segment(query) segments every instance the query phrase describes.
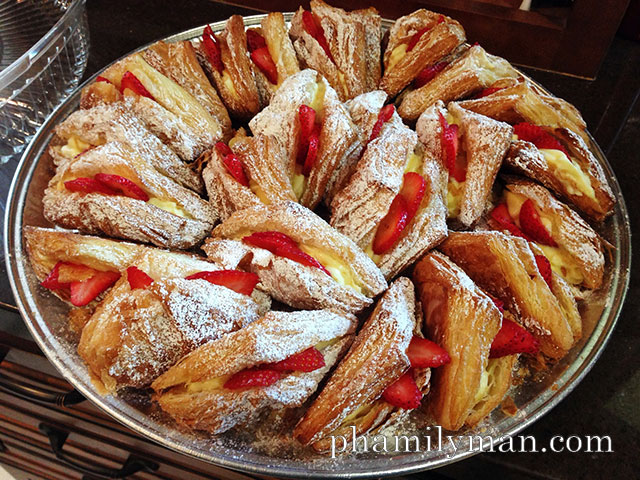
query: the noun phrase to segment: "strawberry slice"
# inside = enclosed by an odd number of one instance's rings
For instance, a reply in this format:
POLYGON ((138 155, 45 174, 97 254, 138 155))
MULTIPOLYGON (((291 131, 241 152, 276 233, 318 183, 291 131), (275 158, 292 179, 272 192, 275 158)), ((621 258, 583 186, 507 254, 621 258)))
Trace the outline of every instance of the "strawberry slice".
POLYGON ((150 196, 132 181, 122 176, 111 174, 100 173, 93 176, 97 181, 117 192, 117 194, 123 195, 131 198, 140 200, 145 202, 149 200, 150 196))
POLYGON ((276 66, 267 47, 265 47, 254 50, 250 55, 253 62, 260 70, 271 84, 276 85, 278 84, 278 72, 276 66))
POLYGON ((70 297, 71 303, 75 306, 85 306, 108 288, 112 286, 120 277, 120 273, 116 272, 103 271, 97 271, 96 274, 87 280, 72 282, 70 285, 70 297))
POLYGON ((534 144, 538 149, 551 149, 560 150, 568 156, 568 152, 564 146, 551 134, 545 130, 540 126, 525 122, 523 122, 518 124, 514 125, 514 134, 520 139, 534 144))
POLYGON ((395 106, 392 104, 388 104, 383 107, 380 111, 376 122, 373 127, 369 141, 370 142, 379 136, 382 128, 384 124, 391 119, 395 110, 395 106))
POLYGON ((118 195, 117 191, 98 181, 92 178, 84 177, 80 177, 73 180, 64 182, 65 188, 70 191, 74 192, 89 193, 99 193, 109 195, 118 195))
POLYGON ((533 355, 537 353, 539 346, 537 339, 529 332, 525 328, 510 320, 503 317, 502 325, 498 333, 494 339, 491 346, 489 358, 496 358, 519 353, 525 353, 533 355))
POLYGON ((501 203, 494 208, 490 213, 491 218, 493 218, 499 225, 503 229, 509 231, 512 235, 516 236, 530 240, 530 238, 521 231, 519 227, 515 224, 512 218, 509 213, 506 203, 501 203))
POLYGON ((475 99, 483 98, 503 89, 504 87, 490 87, 482 90, 474 96, 472 97, 475 99))
POLYGON ((410 52, 416 45, 419 41, 423 35, 431 29, 431 27, 427 26, 417 31, 411 38, 408 43, 407 50, 407 52, 410 52))
POLYGON ((268 368, 278 371, 293 371, 310 372, 316 370, 325 366, 325 362, 323 354, 319 350, 314 347, 309 347, 308 349, 293 355, 281 361, 267 365, 268 368))
POLYGON ((394 406, 404 409, 414 409, 420 406, 422 395, 415 382, 411 371, 411 369, 395 382, 386 388, 381 397, 388 403, 394 406))
POLYGON ((64 262, 58 261, 47 277, 41 282, 41 286, 50 290, 56 290, 69 287, 69 283, 63 283, 59 281, 59 271, 64 262))
POLYGON ((308 143, 307 153, 303 167, 302 171, 303 175, 308 176, 311 172, 316 162, 320 139, 321 125, 315 124, 312 132, 309 138, 308 143))
POLYGON ((245 173, 243 164, 242 163, 235 154, 232 153, 227 155, 223 158, 223 162, 227 170, 234 179, 239 183, 244 186, 249 187, 250 183, 245 173))
POLYGON ((487 294, 490 298, 494 304, 498 309, 501 312, 499 313, 504 313, 504 302, 501 300, 487 293, 487 294))
POLYGON ((131 266, 126 269, 127 275, 127 279, 129 283, 131 289, 143 289, 150 285, 154 280, 150 276, 140 269, 135 266, 131 266))
POLYGON ((552 290, 552 270, 551 265, 549 261, 546 256, 542 255, 535 255, 534 257, 539 271, 541 275, 549 287, 552 290))
POLYGON ((58 271, 58 281, 62 284, 69 284, 76 281, 83 281, 91 278, 96 274, 97 270, 81 264, 77 264, 65 262, 60 264, 58 271))
POLYGON ((283 233, 271 231, 265 232, 256 232, 243 238, 243 243, 268 250, 276 255, 291 259, 301 264, 321 269, 327 274, 331 275, 327 269, 319 262, 314 258, 301 250, 295 241, 283 233))
POLYGON ((308 33, 317 41, 331 61, 335 63, 325 36, 323 28, 313 13, 305 10, 302 15, 302 18, 305 31, 308 33))
POLYGON ((439 119, 442 129, 441 137, 442 151, 443 158, 445 159, 445 164, 451 176, 460 182, 464 182, 466 178, 466 171, 458 166, 456 161, 459 147, 458 129, 458 125, 449 125, 445 117, 439 111, 439 119))
POLYGON ((427 67, 423 69, 413 81, 413 88, 417 89, 423 86, 433 79, 436 75, 446 68, 449 63, 447 62, 439 62, 435 64, 427 67))
POLYGON ((557 244, 552 237, 544 225, 536 208, 535 205, 531 199, 527 199, 522 205, 519 215, 519 221, 522 231, 534 241, 541 244, 550 246, 557 247, 557 244))
POLYGON ((281 373, 271 369, 258 367, 242 370, 233 375, 230 379, 225 382, 224 388, 234 390, 257 387, 263 387, 271 385, 280 379, 281 373))
POLYGON ((218 73, 222 74, 224 67, 221 58, 221 53, 218 41, 209 25, 204 28, 202 40, 205 51, 210 62, 212 66, 218 73))
POLYGON ((102 76, 97 76, 95 80, 97 82, 104 82, 112 84, 112 82, 108 79, 102 76))
POLYGON ((450 356, 444 349, 435 343, 429 340, 416 335, 414 335, 408 347, 407 353, 412 367, 419 368, 437 368, 450 362, 450 356))
POLYGON ((251 295, 255 287, 260 280, 257 274, 235 270, 220 270, 218 271, 203 271, 184 277, 188 280, 199 279, 203 279, 213 284, 226 287, 238 293, 246 295, 251 295))
POLYGON ((316 113, 314 109, 306 105, 300 105, 298 112, 298 120, 300 124, 300 137, 297 158, 297 164, 304 165, 308 153, 309 141, 315 126, 316 113))
POLYGON ((391 249, 400 236, 407 224, 408 218, 407 205, 404 197, 398 194, 394 199, 390 207, 389 211, 380 223, 376 232, 372 247, 374 254, 380 255, 391 249))
POLYGON ((233 154, 233 152, 229 146, 223 142, 218 142, 215 144, 215 148, 218 153, 224 157, 224 156, 228 155, 233 154))
POLYGON ((135 75, 129 71, 126 71, 121 80, 120 88, 120 92, 123 93, 127 89, 129 89, 138 95, 149 98, 155 101, 155 98, 151 94, 135 75))
POLYGON ((267 47, 265 39, 261 34, 254 30, 248 30, 246 33, 247 42, 247 46, 250 53, 256 50, 267 47))
POLYGON ((402 188, 399 194, 404 198, 407 208, 407 224, 411 221, 417 212, 425 195, 426 189, 426 181, 420 174, 413 172, 404 173, 402 188))

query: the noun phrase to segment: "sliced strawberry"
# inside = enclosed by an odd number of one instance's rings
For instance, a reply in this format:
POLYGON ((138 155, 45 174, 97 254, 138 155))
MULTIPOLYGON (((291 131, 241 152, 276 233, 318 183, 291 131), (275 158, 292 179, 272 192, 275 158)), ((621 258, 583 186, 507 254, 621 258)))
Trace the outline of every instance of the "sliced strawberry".
POLYGON ((126 71, 121 80, 120 88, 120 92, 123 93, 127 89, 129 89, 138 95, 143 96, 155 101, 155 98, 151 94, 134 74, 129 71, 126 71))
POLYGON ((525 122, 524 122, 514 125, 514 133, 519 139, 533 143, 537 148, 552 149, 559 150, 568 155, 566 148, 551 134, 545 130, 540 126, 525 122))
POLYGON ((205 271, 196 273, 185 277, 188 280, 199 279, 203 279, 213 284, 226 287, 238 293, 246 295, 251 295, 255 287, 259 281, 259 276, 253 273, 234 270, 220 270, 218 271, 205 271))
POLYGON ((546 256, 542 255, 535 255, 534 257, 539 271, 541 275, 551 290, 552 286, 552 270, 551 265, 549 261, 546 256))
POLYGON ((131 266, 126 269, 127 275, 127 279, 129 283, 131 289, 143 289, 150 285, 154 280, 150 276, 140 269, 135 266, 131 266))
POLYGON ((321 125, 315 124, 312 132, 309 138, 308 143, 307 153, 303 167, 302 171, 303 175, 308 176, 311 172, 316 162, 320 139, 321 125))
POLYGON ((108 79, 102 76, 97 76, 95 81, 98 82, 104 82, 112 84, 112 82, 108 79))
POLYGON ((544 225, 536 208, 535 205, 531 199, 527 199, 522 205, 519 215, 519 221, 522 231, 534 241, 541 244, 556 247, 557 244, 552 237, 544 225))
POLYGON ((306 105, 300 105, 298 112, 298 118, 300 125, 300 137, 297 158, 297 164, 304 165, 307 156, 309 145, 309 141, 315 126, 316 113, 314 109, 306 105))
POLYGON ((490 213, 491 218, 493 218, 499 225, 503 229, 509 231, 512 235, 524 238, 530 241, 530 238, 523 233, 514 222, 512 218, 509 213, 506 203, 501 203, 494 208, 490 213))
POLYGON ((446 364, 450 362, 450 356, 444 349, 435 343, 429 340, 416 335, 414 335, 408 347, 407 353, 412 367, 417 368, 435 368, 446 364))
POLYGON ((537 339, 529 332, 525 328, 510 320, 503 317, 502 325, 498 333, 494 339, 491 346, 489 358, 496 358, 519 353, 525 353, 533 355, 537 353, 539 346, 537 339))
POLYGON ((407 52, 411 51, 416 45, 419 41, 423 35, 431 29, 432 28, 428 26, 421 29, 414 34, 411 38, 408 43, 407 50, 407 52))
POLYGON ((417 212, 425 195, 426 189, 426 181, 420 174, 413 172, 404 173, 402 188, 399 194, 404 198, 407 208, 407 224, 411 221, 417 212))
POLYGON ((406 202, 402 195, 396 195, 390 207, 389 211, 378 226, 372 247, 374 254, 380 255, 391 249, 400 236, 407 224, 408 215, 406 202))
POLYGON ((270 83, 274 85, 278 85, 278 73, 276 64, 275 64, 267 47, 265 47, 254 50, 250 55, 252 60, 255 64, 265 76, 270 83))
POLYGON ((204 28, 202 42, 208 58, 212 66, 217 72, 221 74, 224 68, 221 58, 221 53, 218 41, 209 25, 204 28))
POLYGON ((69 287, 69 283, 61 283, 59 280, 59 270, 62 265, 64 265, 64 262, 57 262, 56 264, 47 277, 41 282, 41 286, 50 290, 56 290, 69 287))
POLYGON ((282 373, 271 369, 258 367, 243 370, 235 374, 228 380, 224 383, 224 388, 234 390, 257 387, 263 387, 271 385, 280 379, 282 373))
POLYGON ((226 155, 223 159, 223 162, 227 170, 234 179, 239 183, 244 186, 249 187, 250 183, 245 173, 243 164, 234 153, 226 155))
POLYGON ((62 284, 69 284, 73 282, 88 280, 96 274, 97 270, 81 264, 77 264, 66 262, 60 264, 58 271, 58 281, 62 284))
POLYGON ((420 406, 422 395, 415 382, 411 371, 411 369, 395 382, 386 388, 381 397, 388 403, 394 406, 404 409, 414 409, 420 406))
POLYGON ((473 97, 475 99, 483 98, 503 89, 504 87, 490 87, 482 90, 473 97))
POLYGON ((146 202, 150 198, 148 194, 132 181, 122 176, 111 174, 100 173, 93 176, 96 180, 121 194, 130 198, 141 200, 146 202))
POLYGON ((427 67, 423 69, 413 81, 413 88, 417 89, 423 86, 433 79, 436 75, 446 68, 449 63, 447 62, 439 62, 435 64, 427 67))
POLYGON ((466 171, 457 166, 457 157, 459 145, 458 130, 458 125, 449 125, 445 117, 439 111, 439 119, 442 129, 441 137, 442 153, 445 163, 450 175, 460 182, 464 182, 466 178, 466 171))
POLYGON ((319 350, 314 347, 309 347, 308 349, 293 355, 281 361, 267 365, 268 368, 278 371, 293 371, 310 372, 316 370, 325 366, 325 362, 323 354, 319 350))
POLYGON ((317 20, 315 16, 312 12, 304 10, 302 17, 304 28, 320 45, 323 49, 331 61, 334 62, 334 60, 327 42, 323 28, 317 20))
POLYGON ((80 177, 73 180, 64 182, 65 188, 70 191, 74 192, 89 193, 99 193, 109 195, 118 195, 119 192, 113 189, 93 178, 84 177, 80 177))
POLYGON ((283 257, 288 258, 304 265, 319 268, 327 274, 331 275, 327 269, 319 262, 314 258, 301 250, 293 239, 282 233, 269 231, 271 232, 257 232, 243 238, 243 242, 247 244, 268 250, 274 254, 283 257))
POLYGON ((215 148, 218 153, 224 157, 224 156, 228 155, 233 154, 233 152, 229 146, 223 142, 218 142, 215 144, 215 148))
POLYGON ((395 106, 392 104, 388 104, 383 107, 380 111, 377 120, 372 129, 371 136, 370 134, 369 142, 373 141, 373 140, 379 136, 382 128, 384 124, 391 119, 395 110, 395 106))
POLYGON ((559 140, 549 133, 544 131, 544 135, 538 138, 534 143, 538 149, 550 149, 562 151, 565 155, 569 156, 567 149, 561 144, 559 140))
POLYGON ((487 294, 490 298, 496 307, 499 309, 500 313, 504 313, 504 302, 501 300, 487 293, 487 294))
POLYGON ((261 48, 267 47, 265 39, 261 34, 254 30, 247 30, 246 34, 247 42, 247 47, 250 53, 261 48))
POLYGON ((71 303, 75 306, 83 306, 89 303, 108 288, 112 286, 120 277, 120 273, 116 272, 107 272, 97 271, 95 275, 89 279, 79 282, 72 282, 70 285, 70 297, 71 303))

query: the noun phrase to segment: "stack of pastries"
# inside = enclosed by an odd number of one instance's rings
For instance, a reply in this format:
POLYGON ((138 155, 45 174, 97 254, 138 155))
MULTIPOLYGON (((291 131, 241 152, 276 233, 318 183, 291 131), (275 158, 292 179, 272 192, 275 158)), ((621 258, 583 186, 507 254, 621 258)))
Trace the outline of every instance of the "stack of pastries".
POLYGON ((602 169, 591 150, 585 124, 575 107, 539 88, 505 61, 467 43, 463 27, 456 20, 424 9, 396 20, 384 38, 379 14, 373 8, 349 12, 312 0, 310 11, 299 8, 288 25, 281 13, 269 13, 258 26, 245 28, 242 17, 233 15, 219 33, 206 26, 201 38, 167 44, 161 41, 112 65, 82 91, 81 108, 57 126, 48 151, 54 173, 43 195, 44 216, 58 228, 24 227, 24 242, 40 286, 70 305, 69 326, 78 336, 78 350, 97 386, 107 396, 129 388, 143 391, 181 427, 217 434, 260 424, 266 414, 296 418, 282 434, 321 453, 330 448, 332 435, 371 434, 415 412, 450 431, 475 426, 507 399, 513 383, 560 360, 583 337, 580 303, 603 284, 606 242, 591 227, 611 215, 615 202, 602 169))

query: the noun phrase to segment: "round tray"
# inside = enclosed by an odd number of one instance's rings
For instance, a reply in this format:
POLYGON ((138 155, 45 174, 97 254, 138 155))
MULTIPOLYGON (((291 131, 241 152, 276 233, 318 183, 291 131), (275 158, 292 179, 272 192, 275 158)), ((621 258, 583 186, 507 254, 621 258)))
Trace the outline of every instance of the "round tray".
MULTIPOLYGON (((73 386, 101 409, 129 428, 171 449, 217 465, 247 472, 273 476, 331 478, 376 477, 403 474, 434 468, 463 459, 478 452, 469 448, 469 438, 457 438, 455 451, 449 446, 442 450, 425 450, 411 453, 363 454, 339 456, 335 459, 309 453, 293 453, 286 447, 265 449, 248 441, 251 435, 227 434, 217 437, 191 433, 176 428, 168 418, 155 411, 145 398, 138 396, 101 396, 93 385, 86 366, 76 352, 77 337, 68 330, 66 318, 67 306, 41 289, 29 263, 22 241, 22 225, 51 226, 43 217, 41 200, 52 170, 51 160, 45 152, 54 127, 78 107, 80 92, 79 88, 46 120, 24 154, 15 174, 9 195, 5 221, 5 254, 8 274, 17 303, 30 332, 50 361, 73 386)), ((560 402, 581 380, 597 360, 615 325, 628 287, 631 255, 629 218, 620 188, 611 168, 598 146, 592 141, 592 148, 601 163, 618 203, 612 216, 599 229, 599 233, 612 244, 602 287, 592 295, 582 310, 584 325, 584 336, 580 343, 541 380, 513 388, 510 393, 519 409, 515 416, 507 416, 498 408, 480 425, 464 434, 490 436, 496 441, 515 434, 540 418, 560 402)), ((200 36, 204 27, 198 27, 170 37, 166 41, 190 40, 200 36)), ((244 17, 247 26, 259 24, 264 15, 244 17)), ((429 432, 424 430, 407 434, 435 435, 435 428, 429 432)), ((211 24, 214 31, 223 30, 224 22, 211 24)), ((384 20, 383 25, 387 29, 392 23, 384 20)), ((286 14, 288 21, 292 14, 286 14)))

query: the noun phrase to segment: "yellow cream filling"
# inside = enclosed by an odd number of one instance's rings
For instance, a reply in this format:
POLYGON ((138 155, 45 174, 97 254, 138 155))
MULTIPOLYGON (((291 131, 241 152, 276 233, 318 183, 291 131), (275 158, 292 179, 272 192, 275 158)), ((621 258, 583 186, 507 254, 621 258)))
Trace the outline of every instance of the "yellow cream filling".
POLYGON ((304 252, 313 257, 325 267, 331 274, 334 280, 340 284, 351 288, 359 293, 362 293, 362 288, 360 283, 352 271, 351 268, 331 254, 324 251, 322 249, 305 245, 299 245, 299 248, 304 252))
POLYGON ((64 156, 68 158, 73 158, 91 148, 93 146, 89 143, 85 142, 75 135, 72 135, 69 139, 65 145, 60 148, 60 153, 64 156))
POLYGON ((450 176, 448 181, 447 194, 446 201, 447 199, 448 217, 451 218, 456 218, 460 214, 460 210, 461 206, 462 196, 464 189, 465 182, 458 182, 454 177, 450 176))
POLYGON ((233 81, 228 71, 229 70, 223 69, 221 76, 222 83, 223 83, 231 95, 237 99, 239 99, 238 93, 237 92, 233 83, 233 81))
POLYGON ((399 45, 393 49, 390 55, 387 69, 391 69, 406 55, 408 47, 408 43, 404 43, 399 45))
POLYGON ((318 116, 321 116, 323 108, 326 89, 326 84, 322 81, 316 83, 312 88, 312 100, 309 106, 315 110, 316 114, 316 120, 318 120, 318 116))
POLYGON ((151 197, 148 201, 148 203, 168 212, 180 217, 187 218, 191 218, 175 201, 169 200, 165 200, 155 197, 151 197))
POLYGON ((540 150, 552 171, 566 186, 568 193, 574 195, 586 195, 587 197, 595 200, 595 192, 591 184, 589 176, 582 171, 576 163, 570 160, 564 152, 554 149, 540 149, 540 150))
POLYGON ((307 182, 307 178, 301 173, 301 168, 297 167, 296 172, 291 179, 292 188, 297 199, 300 200, 306 188, 307 182))

